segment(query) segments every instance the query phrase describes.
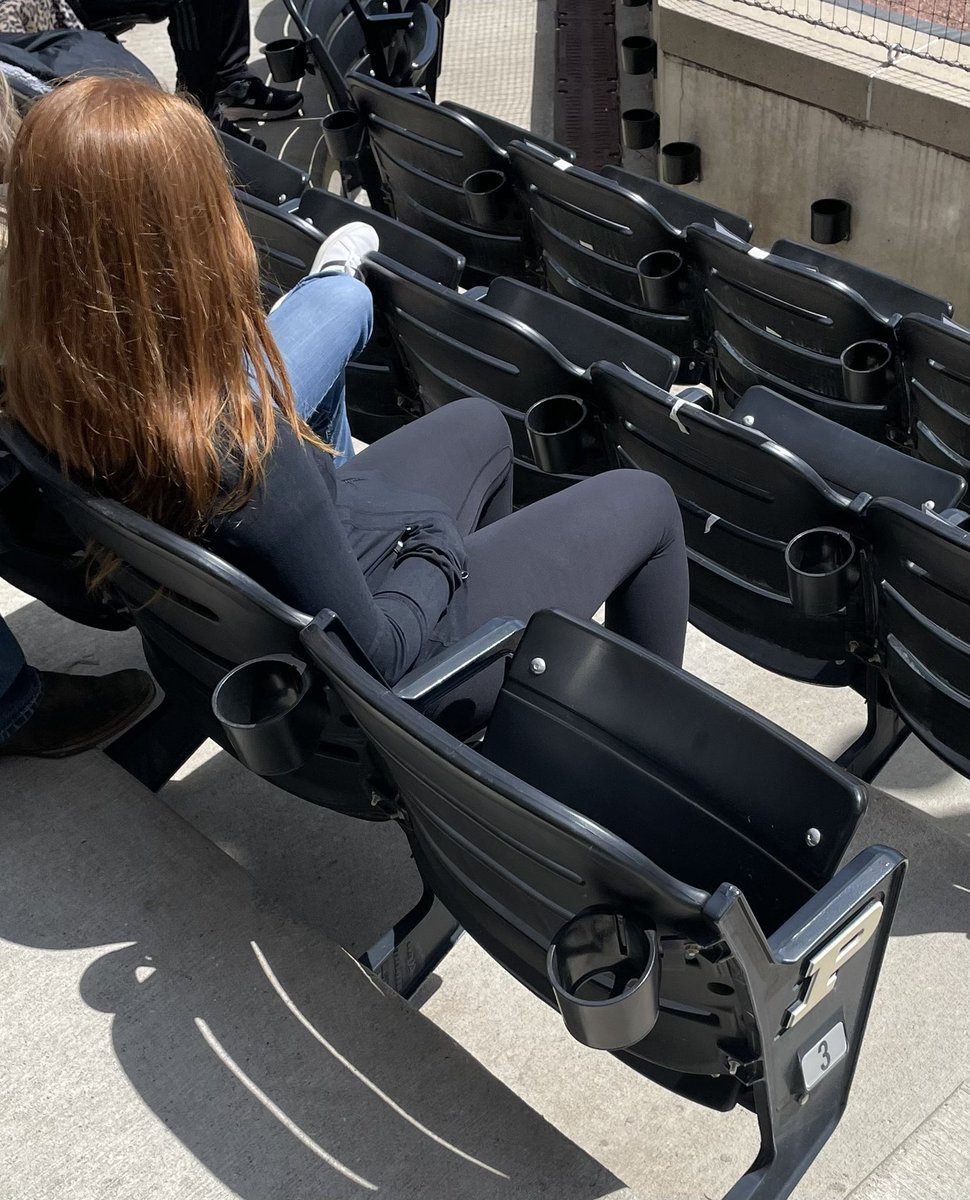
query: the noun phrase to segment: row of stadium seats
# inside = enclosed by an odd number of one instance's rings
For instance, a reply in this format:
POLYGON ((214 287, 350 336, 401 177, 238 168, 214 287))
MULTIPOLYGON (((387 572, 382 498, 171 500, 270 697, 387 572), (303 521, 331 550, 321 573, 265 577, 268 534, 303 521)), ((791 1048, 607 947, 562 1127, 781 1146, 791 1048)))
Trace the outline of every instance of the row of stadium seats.
MULTIPOLYGON (((449 162, 454 177, 480 163, 483 144, 504 155, 510 178, 526 181, 542 271, 528 276, 549 290, 502 276, 462 294, 456 287, 464 235, 430 253, 429 231, 448 232, 399 180, 397 187, 408 196, 408 226, 357 206, 354 213, 379 227, 383 251, 365 266, 382 332, 347 389, 353 421, 366 438, 466 394, 485 395, 500 405, 510 423, 516 455, 516 498, 521 506, 608 466, 638 466, 667 478, 681 502, 691 559, 692 621, 713 637, 768 669, 808 682, 854 686, 868 701, 868 731, 844 761, 870 779, 910 728, 959 770, 970 773, 970 537, 963 514, 970 447, 970 373, 961 371, 970 336, 950 321, 950 305, 895 280, 796 243, 779 242, 770 254, 751 248, 747 223, 663 185, 613 170, 599 176, 571 165, 563 153, 529 143, 530 134, 503 125, 504 149, 473 123, 476 116, 352 77, 355 99, 383 104, 368 110, 372 141, 420 138, 422 159, 411 166, 430 178, 435 154, 449 162), (526 412, 538 398, 566 393, 584 401, 589 412, 585 459, 569 472, 551 476, 537 468, 525 427, 526 412), (785 557, 839 543, 808 531, 835 528, 846 534, 852 586, 834 611, 806 613, 794 603, 785 557), (645 255, 676 256, 677 314, 644 313, 637 261, 645 255), (688 343, 714 393, 678 401, 665 390, 686 375, 676 350, 688 343), (888 358, 869 366, 865 351, 888 358)), ((262 177, 262 195, 287 195, 280 207, 242 187, 239 200, 261 255, 268 299, 296 283, 325 234, 344 219, 346 201, 306 189, 279 164, 243 164, 235 157, 241 184, 262 177)), ((525 262, 527 237, 521 233, 519 267, 525 262)), ((450 204, 466 202, 452 186, 450 204)))
MULTIPOLYGON (((792 241, 778 241, 769 254, 749 245, 750 223, 667 186, 609 167, 599 175, 571 164, 568 150, 537 141, 531 134, 470 112, 351 75, 350 90, 366 115, 369 147, 381 172, 383 208, 408 227, 440 241, 466 260, 461 282, 466 286, 506 275, 530 281, 679 355, 678 382, 708 381, 722 406, 730 409, 749 386, 761 383, 870 437, 912 450, 921 457, 970 477, 970 333, 950 321, 951 304, 888 277, 792 241), (488 171, 500 173, 507 184, 503 215, 486 228, 473 220, 463 182, 488 171)), ((252 201, 242 201, 256 242, 264 248, 268 287, 290 287, 301 260, 310 261, 317 225, 311 200, 300 200, 299 174, 281 164, 261 178, 252 201), (276 218, 255 204, 260 198, 281 208, 276 218)), ((261 174, 251 166, 243 181, 261 174)))

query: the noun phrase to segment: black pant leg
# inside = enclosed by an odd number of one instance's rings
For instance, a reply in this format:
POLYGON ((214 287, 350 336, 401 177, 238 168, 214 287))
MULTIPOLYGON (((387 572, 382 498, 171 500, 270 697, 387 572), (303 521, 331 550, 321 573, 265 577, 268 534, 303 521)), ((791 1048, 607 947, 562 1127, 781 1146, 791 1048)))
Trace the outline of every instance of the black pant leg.
POLYGON ((248 0, 173 0, 169 22, 169 35, 177 65, 179 87, 193 95, 207 113, 213 110, 217 93, 234 81, 246 75, 250 49, 250 32, 248 0))
MULTIPOLYGON (((541 609, 558 608, 578 617, 591 618, 606 601, 606 626, 678 666, 682 662, 688 614, 688 569, 682 522, 677 502, 669 486, 656 475, 633 470, 613 470, 591 478, 544 499, 471 534, 466 541, 468 568, 465 599, 469 632, 495 617, 509 617, 525 622, 541 609)), ((432 713, 448 727, 463 733, 484 724, 504 678, 499 665, 457 688, 432 713)), ((431 644, 426 658, 437 648, 431 644)))
MULTIPOLYGON (((249 0, 171 0, 166 6, 169 36, 175 56, 179 88, 194 96, 207 113, 214 111, 216 94, 234 81, 246 75, 250 48, 249 0)), ((89 24, 139 13, 138 0, 84 0, 83 17, 89 24)))

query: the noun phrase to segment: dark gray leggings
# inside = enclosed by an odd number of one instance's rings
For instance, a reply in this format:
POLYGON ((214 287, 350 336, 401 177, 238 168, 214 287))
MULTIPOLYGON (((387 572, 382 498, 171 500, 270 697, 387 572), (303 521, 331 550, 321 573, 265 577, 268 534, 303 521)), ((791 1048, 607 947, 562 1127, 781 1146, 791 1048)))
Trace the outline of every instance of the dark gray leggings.
MULTIPOLYGON (((465 538, 468 558, 467 602, 469 632, 497 615, 527 621, 538 609, 557 608, 588 619, 606 602, 606 626, 678 666, 682 663, 688 611, 688 571, 682 523, 676 500, 668 484, 657 476, 634 470, 613 470, 594 477, 516 512, 512 512, 511 443, 507 424, 498 409, 487 400, 467 399, 453 403, 382 439, 359 455, 359 465, 378 468, 387 479, 439 497, 451 512, 465 538)), ((494 675, 475 697, 476 709, 496 693, 494 675)))

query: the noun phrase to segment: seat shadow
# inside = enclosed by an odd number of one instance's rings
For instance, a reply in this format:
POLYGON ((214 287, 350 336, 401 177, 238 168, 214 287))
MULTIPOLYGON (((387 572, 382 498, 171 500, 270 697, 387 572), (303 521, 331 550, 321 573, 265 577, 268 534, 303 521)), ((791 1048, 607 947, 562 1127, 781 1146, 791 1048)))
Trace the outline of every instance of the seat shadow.
POLYGON ((970 856, 966 842, 951 834, 946 820, 928 815, 896 797, 872 787, 868 808, 846 855, 846 862, 866 845, 883 844, 896 848, 910 860, 891 935, 896 938, 925 934, 956 932, 970 940, 970 856))
MULTIPOLYGON (((80 996, 91 1009, 110 1014, 112 1053, 141 1100, 206 1169, 243 1200, 347 1198, 378 1189, 390 1197, 458 1195, 468 1198, 551 1195, 581 1198, 611 1195, 621 1186, 605 1169, 541 1119, 442 1032, 363 971, 345 951, 260 899, 245 873, 156 798, 139 789, 99 754, 64 763, 36 764, 14 759, 0 765, 5 802, 0 808, 0 937, 19 946, 58 951, 96 948, 97 958, 57 955, 45 963, 50 972, 77 972, 80 996)), ((41 1035, 35 1024, 43 1005, 36 955, 22 972, 5 975, 9 1021, 22 1023, 24 1037, 41 1035)), ((42 1174, 59 1156, 77 1153, 84 1126, 62 1134, 46 1125, 41 1105, 20 1136, 45 1140, 45 1156, 27 1169, 42 1174)), ((20 1097, 59 1087, 56 1068, 38 1051, 28 1079, 10 1080, 20 1097)), ((103 1052, 82 1043, 102 1038, 104 1027, 77 1020, 79 1042, 88 1063, 103 1052)))
POLYGON ((368 948, 417 902, 423 889, 405 837, 396 822, 364 821, 341 815, 286 793, 269 780, 253 775, 226 752, 214 752, 206 761, 162 789, 161 799, 248 872, 260 897, 280 904, 286 912, 358 955, 368 948))

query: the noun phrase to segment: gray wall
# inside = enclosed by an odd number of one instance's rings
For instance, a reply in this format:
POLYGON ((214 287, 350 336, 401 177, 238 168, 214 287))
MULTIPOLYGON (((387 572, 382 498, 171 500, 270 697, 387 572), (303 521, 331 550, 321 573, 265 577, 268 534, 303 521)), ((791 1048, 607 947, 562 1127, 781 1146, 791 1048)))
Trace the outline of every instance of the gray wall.
MULTIPOLYGON (((869 122, 710 68, 720 40, 715 29, 707 42, 697 37, 694 23, 690 40, 673 36, 682 32, 663 7, 660 24, 663 53, 659 91, 663 141, 696 141, 702 148, 702 179, 686 189, 749 217, 755 224, 754 241, 765 247, 781 236, 810 241, 810 202, 829 195, 848 200, 853 206, 851 241, 828 249, 951 299, 957 319, 970 322, 970 278, 967 231, 970 226, 970 160, 871 122, 871 80, 858 99, 870 116, 869 122), (671 52, 673 42, 678 52, 697 48, 708 63, 703 66, 671 52)), ((802 92, 813 79, 821 99, 854 101, 851 91, 833 85, 826 97, 817 58, 794 56, 786 46, 784 67, 791 91, 802 92)), ((740 61, 769 72, 775 48, 767 41, 752 45, 751 56, 724 55, 734 70, 740 61)), ((920 96, 909 74, 906 93, 895 97, 897 110, 911 122, 919 118, 920 96)), ((952 113, 970 127, 970 114, 960 106, 952 113)), ((924 125, 945 132, 946 122, 927 120, 924 125)), ((965 87, 970 88, 970 76, 961 75, 965 87)), ((940 105, 939 88, 931 101, 940 105)), ((813 48, 824 55, 825 45, 813 48)))

